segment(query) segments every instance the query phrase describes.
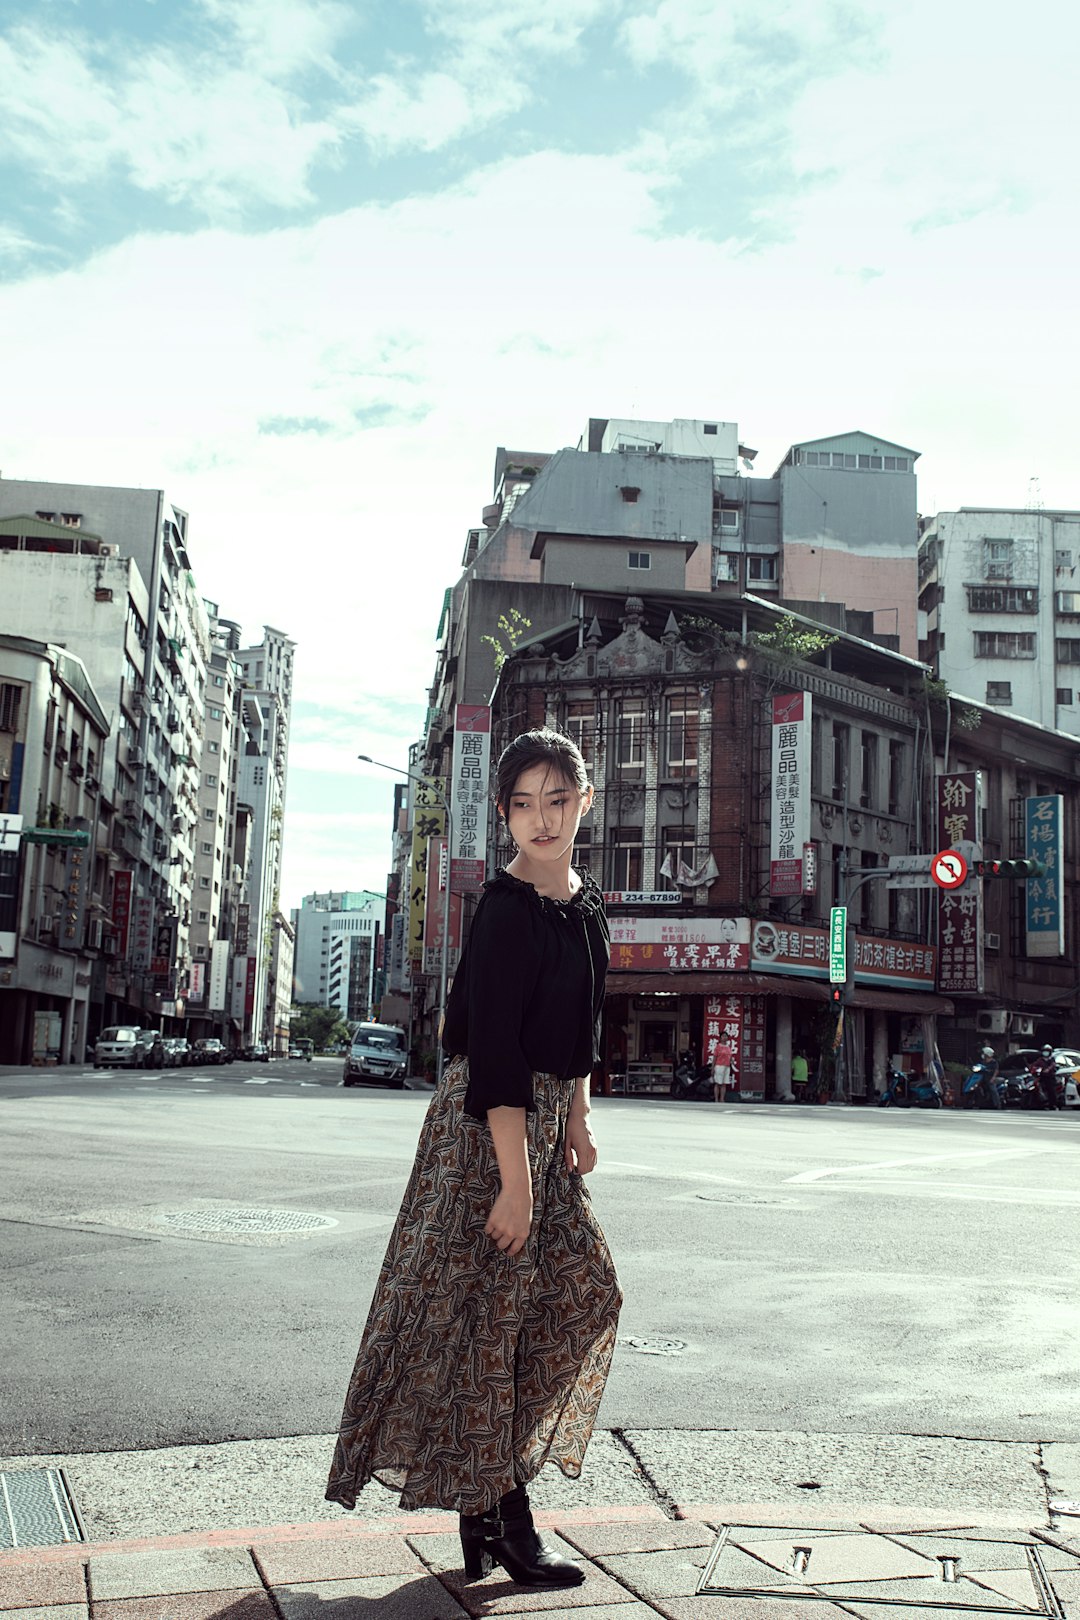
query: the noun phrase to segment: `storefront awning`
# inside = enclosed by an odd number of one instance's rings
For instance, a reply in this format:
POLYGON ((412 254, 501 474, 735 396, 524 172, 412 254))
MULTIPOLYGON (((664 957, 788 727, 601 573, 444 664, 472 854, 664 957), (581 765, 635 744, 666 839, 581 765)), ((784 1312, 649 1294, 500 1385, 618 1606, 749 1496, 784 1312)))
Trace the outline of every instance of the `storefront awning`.
MULTIPOLYGON (((607 976, 607 994, 736 995, 772 995, 823 1002, 830 1000, 830 985, 821 980, 749 972, 721 974, 689 971, 672 973, 610 971, 607 976)), ((927 990, 905 991, 859 985, 854 992, 854 1006, 911 1014, 932 1013, 951 1015, 955 1008, 950 1000, 927 990)))

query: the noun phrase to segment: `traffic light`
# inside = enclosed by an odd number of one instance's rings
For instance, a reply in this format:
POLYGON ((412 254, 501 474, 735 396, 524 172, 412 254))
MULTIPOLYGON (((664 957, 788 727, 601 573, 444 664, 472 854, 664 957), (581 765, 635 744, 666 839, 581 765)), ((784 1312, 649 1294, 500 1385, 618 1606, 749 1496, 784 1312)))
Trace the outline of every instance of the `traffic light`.
POLYGON ((1044 862, 1034 858, 1022 858, 1018 859, 992 860, 975 861, 974 866, 975 875, 985 878, 1000 878, 1024 880, 1045 875, 1047 868, 1044 862))
POLYGON ((853 987, 851 983, 835 983, 830 986, 831 994, 831 1003, 834 1009, 838 1010, 843 1006, 850 1004, 853 998, 853 987))

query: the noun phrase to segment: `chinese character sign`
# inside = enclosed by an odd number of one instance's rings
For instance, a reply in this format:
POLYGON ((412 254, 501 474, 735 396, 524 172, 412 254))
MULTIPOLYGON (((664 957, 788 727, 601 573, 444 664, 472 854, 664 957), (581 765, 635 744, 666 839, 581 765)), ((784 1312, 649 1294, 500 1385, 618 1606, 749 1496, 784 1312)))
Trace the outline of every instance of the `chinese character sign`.
MULTIPOLYGON (((939 937, 938 986, 944 993, 981 993, 984 987, 984 938, 981 881, 970 880, 960 890, 941 892, 938 898, 938 923, 939 937)), ((981 776, 976 772, 944 773, 937 778, 937 824, 939 849, 950 849, 966 842, 980 846, 981 776)))
POLYGON ((440 801, 444 786, 444 778, 435 778, 417 783, 415 793, 409 892, 408 901, 409 927, 408 954, 413 961, 420 962, 423 954, 428 852, 430 839, 445 836, 445 813, 440 801))
POLYGON ((456 708, 451 782, 452 832, 450 887, 455 893, 480 892, 485 878, 488 814, 491 725, 491 708, 486 706, 458 704, 456 708))
POLYGON ((113 876, 113 886, 111 916, 111 923, 116 935, 116 955, 122 961, 126 958, 128 950, 132 892, 132 873, 128 871, 116 871, 113 876))
POLYGON ((1028 957, 1061 957, 1064 953, 1064 913, 1062 891, 1063 851, 1063 798, 1059 795, 1043 795, 1025 798, 1025 855, 1040 861, 1047 869, 1042 877, 1027 879, 1025 907, 1025 947, 1028 957))
MULTIPOLYGON (((444 907, 446 903, 447 843, 446 838, 436 838, 430 843, 426 884, 424 935, 422 969, 425 974, 436 975, 441 973, 444 907)), ((448 973, 453 974, 460 958, 462 901, 460 894, 451 891, 447 967, 448 973)))
POLYGON ((678 919, 617 917, 610 920, 611 969, 655 972, 691 971, 724 972, 745 970, 749 967, 750 927, 749 918, 728 918, 678 919))
POLYGON ((810 772, 811 722, 811 694, 800 692, 775 695, 772 701, 770 891, 773 896, 798 895, 802 893, 804 879, 803 850, 810 837, 811 787, 810 772))

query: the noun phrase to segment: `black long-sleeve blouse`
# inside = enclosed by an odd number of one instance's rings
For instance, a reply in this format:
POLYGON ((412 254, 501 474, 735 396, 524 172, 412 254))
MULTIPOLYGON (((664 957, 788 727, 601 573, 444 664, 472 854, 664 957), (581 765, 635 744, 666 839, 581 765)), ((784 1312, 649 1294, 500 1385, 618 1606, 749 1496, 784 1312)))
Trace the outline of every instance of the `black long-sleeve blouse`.
POLYGON ((470 1066, 465 1111, 481 1120, 492 1106, 534 1107, 532 1074, 539 1071, 573 1079, 589 1075, 599 1057, 599 1031, 609 953, 609 934, 602 893, 587 872, 579 890, 568 902, 541 895, 532 885, 502 870, 485 886, 448 1000, 442 1044, 447 1055, 466 1055, 470 1066))

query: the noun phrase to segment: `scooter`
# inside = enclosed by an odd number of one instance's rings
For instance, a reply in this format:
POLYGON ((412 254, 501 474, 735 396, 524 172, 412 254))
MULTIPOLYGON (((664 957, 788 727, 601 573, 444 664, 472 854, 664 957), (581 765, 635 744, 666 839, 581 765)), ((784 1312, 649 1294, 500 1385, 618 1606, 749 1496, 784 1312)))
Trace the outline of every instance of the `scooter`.
POLYGON ((942 1108, 943 1102, 940 1086, 933 1079, 909 1074, 890 1066, 886 1074, 886 1088, 879 1100, 880 1107, 905 1107, 942 1108))
POLYGON ((1021 1073, 1009 1076, 1004 1083, 1003 1105, 1007 1108, 1013 1108, 1028 1111, 1044 1109, 1048 1105, 1042 1088, 1038 1080, 1029 1069, 1021 1073))
POLYGON ((675 1069, 670 1088, 670 1097, 681 1100, 711 1100, 713 1096, 712 1073, 711 1068, 708 1064, 695 1066, 689 1053, 685 1052, 680 1055, 680 1060, 675 1069))
POLYGON ((962 1085, 960 1102, 963 1109, 979 1108, 1002 1109, 1005 1083, 998 1078, 998 1067, 996 1062, 979 1060, 974 1066, 962 1085))

